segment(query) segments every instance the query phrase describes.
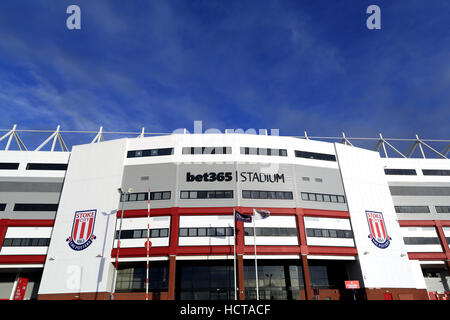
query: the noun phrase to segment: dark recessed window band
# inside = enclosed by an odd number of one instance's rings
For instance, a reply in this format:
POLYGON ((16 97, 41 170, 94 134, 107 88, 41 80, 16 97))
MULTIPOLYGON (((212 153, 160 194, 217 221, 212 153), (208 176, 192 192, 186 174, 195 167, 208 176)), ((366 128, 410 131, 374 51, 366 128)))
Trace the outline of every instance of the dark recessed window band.
MULTIPOLYGON (((148 192, 144 192, 140 193, 123 194, 121 198, 121 202, 138 201, 144 201, 148 200, 148 192)), ((156 200, 170 200, 171 198, 171 191, 164 191, 160 192, 150 192, 150 199, 151 201, 156 200)))
POLYGON ((302 151, 295 150, 295 156, 297 157, 311 159, 329 161, 336 161, 336 159, 335 155, 319 153, 310 152, 302 151))
POLYGON ((241 154, 250 155, 255 155, 274 156, 287 156, 287 150, 285 149, 262 148, 250 147, 242 147, 240 148, 240 152, 241 154))
POLYGON ((353 238, 353 234, 352 230, 347 230, 327 229, 311 228, 307 228, 306 231, 306 236, 309 237, 333 238, 353 238))
POLYGON ((0 211, 5 211, 6 207, 6 203, 0 203, 0 211))
POLYGON ((38 204, 20 203, 15 203, 13 211, 57 211, 58 205, 59 204, 38 204))
MULTIPOLYGON (((132 239, 143 238, 147 238, 148 229, 136 229, 134 230, 124 230, 120 231, 121 239, 132 239)), ((165 238, 169 237, 169 229, 167 228, 159 228, 157 229, 150 229, 150 238, 165 238)), ((119 236, 119 232, 117 229, 116 234, 116 238, 117 240, 119 236)))
POLYGON ((233 191, 231 190, 211 190, 207 191, 181 191, 180 194, 180 199, 229 199, 233 198, 233 191))
POLYGON ((396 213, 430 213, 429 207, 427 206, 395 206, 395 209, 396 213))
POLYGON ((307 201, 331 202, 334 203, 346 203, 345 197, 342 195, 321 194, 315 193, 308 193, 302 192, 301 195, 301 199, 307 201))
POLYGON ((435 209, 436 207, 436 212, 439 213, 450 213, 450 206, 436 206, 435 209))
POLYGON ((450 170, 445 170, 427 169, 422 169, 423 175, 430 176, 450 176, 450 170))
POLYGON ((59 170, 63 171, 67 170, 68 164, 52 163, 28 163, 26 167, 26 170, 59 170))
POLYGON ((143 157, 162 156, 173 155, 173 148, 163 148, 159 149, 154 149, 138 150, 128 151, 127 156, 127 158, 143 157))
POLYGON ((440 244, 439 238, 433 237, 404 237, 403 239, 405 244, 408 245, 425 245, 440 244))
POLYGON ((203 154, 231 154, 232 152, 232 148, 230 147, 183 147, 182 150, 182 154, 188 154, 192 155, 203 154))
POLYGON ((386 175, 417 175, 416 170, 412 169, 384 169, 386 175))
POLYGON ((282 191, 267 191, 247 190, 243 190, 242 193, 242 197, 246 199, 274 199, 293 200, 293 194, 292 192, 282 191))
MULTIPOLYGON (((276 236, 274 237, 282 236, 289 237, 294 236, 298 236, 298 233, 296 228, 292 228, 264 227, 255 227, 256 236, 276 236)), ((252 236, 254 235, 253 231, 253 227, 245 227, 244 230, 244 235, 247 236, 252 236)))
POLYGON ((12 247, 19 246, 24 247, 24 246, 28 247, 47 246, 48 246, 50 242, 50 238, 8 238, 4 239, 3 244, 2 246, 7 247, 12 247))
POLYGON ((0 170, 17 170, 19 166, 19 163, 10 163, 0 162, 0 170))
POLYGON ((233 236, 234 232, 233 228, 231 227, 200 227, 198 228, 180 228, 179 231, 179 237, 218 237, 233 236))

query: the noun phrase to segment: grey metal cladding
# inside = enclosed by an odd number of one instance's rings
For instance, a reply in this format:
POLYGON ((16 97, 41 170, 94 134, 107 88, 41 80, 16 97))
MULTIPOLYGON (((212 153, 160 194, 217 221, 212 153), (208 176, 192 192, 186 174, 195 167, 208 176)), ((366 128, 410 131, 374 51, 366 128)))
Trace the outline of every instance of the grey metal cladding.
POLYGON ((61 192, 62 186, 63 184, 59 182, 29 182, 7 181, 0 181, 0 192, 57 192, 61 192))
MULTIPOLYGON (((151 208, 163 208, 175 206, 175 191, 177 172, 177 165, 172 163, 164 163, 162 164, 128 165, 124 169, 124 173, 122 183, 122 188, 126 190, 133 187, 133 193, 148 192, 149 187, 151 192, 167 191, 171 192, 171 200, 160 200, 151 202, 151 208)), ((133 201, 119 204, 119 208, 121 208, 123 204, 124 208, 130 210, 147 208, 147 201, 133 201)))
POLYGON ((338 203, 302 200, 301 196, 301 192, 336 195, 341 195, 345 196, 344 190, 339 169, 298 165, 294 165, 297 188, 297 194, 296 194, 298 206, 304 208, 312 209, 335 210, 340 210, 347 211, 348 209, 347 203, 338 203), (323 180, 319 183, 316 178, 323 180))
POLYGON ((174 197, 176 197, 178 206, 183 207, 229 207, 237 205, 236 172, 236 164, 234 163, 217 162, 219 163, 208 162, 202 163, 182 163, 178 165, 178 173, 177 188, 175 191, 174 197), (229 190, 233 191, 233 198, 209 199, 180 199, 180 191, 213 191, 229 190))
POLYGON ((295 201, 296 195, 295 186, 295 182, 292 165, 291 164, 273 163, 245 163, 239 162, 237 164, 238 178, 237 187, 240 204, 238 205, 252 207, 252 206, 259 207, 269 206, 272 207, 295 207, 295 201), (242 198, 242 190, 255 191, 273 191, 292 192, 293 199, 246 199, 242 198))
POLYGON ((0 218, 11 219, 54 219, 56 215, 56 211, 52 212, 44 211, 13 211, 15 203, 37 203, 58 204, 59 202, 60 193, 54 192, 50 193, 50 192, 45 193, 39 192, 2 192, 0 195, 0 203, 6 203, 6 210, 1 212, 0 213, 0 218))
POLYGON ((389 186, 390 190, 392 196, 450 196, 450 186, 393 186, 389 186))

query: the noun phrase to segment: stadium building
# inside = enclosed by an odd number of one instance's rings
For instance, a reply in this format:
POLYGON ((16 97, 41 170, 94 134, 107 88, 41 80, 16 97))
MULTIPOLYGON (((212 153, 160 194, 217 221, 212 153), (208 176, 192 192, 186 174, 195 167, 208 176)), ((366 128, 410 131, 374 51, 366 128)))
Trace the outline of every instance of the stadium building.
POLYGON ((309 300, 362 299, 439 299, 449 292, 450 226, 450 163, 446 156, 448 148, 441 153, 417 137, 408 153, 402 153, 380 135, 375 150, 354 146, 349 138, 334 142, 308 138, 228 133, 222 134, 176 134, 103 140, 101 130, 91 144, 74 145, 69 153, 58 129, 34 151, 27 151, 15 127, 0 138, 7 145, 0 153, 0 299, 145 299, 147 287, 149 299, 168 300, 200 299, 204 300, 305 299, 309 300), (387 149, 392 150, 397 157, 388 157, 387 149), (147 231, 152 244, 147 251, 147 231), (10 149, 15 140, 20 150, 10 149), (424 149, 437 157, 426 157, 424 149), (420 152, 420 157, 412 158, 415 150, 420 152), (349 281, 357 286, 350 290, 349 281), (51 144, 51 150, 42 150, 51 144), (55 151, 60 144, 62 151, 55 151))

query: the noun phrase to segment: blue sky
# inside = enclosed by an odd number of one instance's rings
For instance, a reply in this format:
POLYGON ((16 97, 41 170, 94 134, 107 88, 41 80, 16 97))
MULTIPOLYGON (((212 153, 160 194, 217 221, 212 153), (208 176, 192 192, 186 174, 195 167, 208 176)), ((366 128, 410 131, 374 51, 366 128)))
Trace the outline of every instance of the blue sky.
POLYGON ((59 123, 64 130, 96 130, 102 125, 106 131, 140 131, 144 126, 147 132, 168 132, 185 127, 192 132, 194 120, 201 120, 204 128, 280 129, 280 135, 299 135, 336 136, 344 132, 349 136, 374 137, 381 131, 385 137, 412 138, 416 133, 425 138, 450 138, 450 2, 417 0, 345 0, 215 1, 211 0, 111 1, 42 1, 1 0, 0 8, 0 128, 5 129, 16 123, 23 129, 54 129, 59 123), (81 30, 71 31, 66 28, 66 9, 71 3, 81 7, 81 30), (381 30, 367 30, 366 25, 366 9, 371 3, 381 7, 381 30))

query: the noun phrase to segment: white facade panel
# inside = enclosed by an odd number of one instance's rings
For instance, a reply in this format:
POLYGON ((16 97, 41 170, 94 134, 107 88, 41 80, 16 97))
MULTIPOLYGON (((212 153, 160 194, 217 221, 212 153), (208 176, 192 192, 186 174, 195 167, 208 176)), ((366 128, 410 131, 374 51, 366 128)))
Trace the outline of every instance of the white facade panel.
MULTIPOLYGON (((285 245, 298 245, 298 237, 296 236, 282 237, 284 236, 271 236, 273 237, 265 236, 256 236, 256 245, 266 245, 270 246, 285 245)), ((245 245, 254 245, 254 237, 252 236, 245 236, 244 239, 245 245)))
POLYGON ((351 222, 356 246, 359 253, 359 259, 365 287, 370 288, 426 288, 421 272, 420 266, 409 260, 406 254, 407 250, 401 238, 401 234, 388 184, 383 169, 383 164, 378 153, 350 146, 335 143, 337 157, 340 168, 349 209, 351 222), (382 214, 387 233, 391 238, 388 246, 383 248, 378 247, 371 241, 369 224, 366 211, 378 212, 382 214))
POLYGON ((350 219, 334 218, 311 217, 305 216, 304 218, 304 222, 305 228, 329 229, 344 230, 351 230, 350 219))
POLYGON ((355 247, 355 243, 354 243, 353 239, 344 238, 346 239, 340 238, 310 237, 306 237, 307 243, 307 245, 312 246, 329 246, 350 247, 355 247))
MULTIPOLYGON (((147 229, 148 219, 147 217, 141 217, 139 218, 124 218, 122 224, 122 230, 146 229, 147 229)), ((150 217, 150 229, 170 228, 170 216, 159 216, 157 217, 150 217)), ((120 217, 117 222, 116 230, 119 230, 120 217)))
POLYGON ((121 185, 124 159, 126 155, 126 139, 109 141, 73 147, 57 213, 52 237, 38 294, 49 294, 79 292, 103 292, 111 290, 112 265, 108 263, 112 248, 117 209, 119 204, 120 196, 117 190, 121 185), (93 227, 93 235, 97 237, 92 240, 91 245, 82 250, 74 250, 68 244, 67 239, 71 234, 75 218, 75 212, 83 210, 96 210, 95 223, 93 227))
MULTIPOLYGON (((120 248, 145 248, 145 244, 147 240, 147 238, 139 238, 135 239, 121 239, 121 243, 120 248)), ((151 244, 152 242, 151 248, 154 247, 160 247, 169 246, 169 237, 164 237, 166 238, 150 238, 151 244)), ((117 239, 114 243, 114 248, 118 247, 117 246, 117 239)))
POLYGON ((234 215, 200 215, 194 216, 188 215, 190 216, 179 216, 179 228, 186 228, 207 227, 234 227, 234 215))
POLYGON ((51 236, 53 227, 8 227, 5 237, 6 238, 50 238, 51 236))
POLYGON ((233 236, 225 236, 221 237, 179 237, 178 244, 180 246, 212 246, 229 245, 233 245, 233 236))
POLYGON ((15 246, 8 247, 10 246, 6 247, 2 247, 0 251, 0 255, 46 255, 48 251, 48 247, 46 246, 32 246, 28 247, 24 246, 20 246, 14 247, 15 246))

